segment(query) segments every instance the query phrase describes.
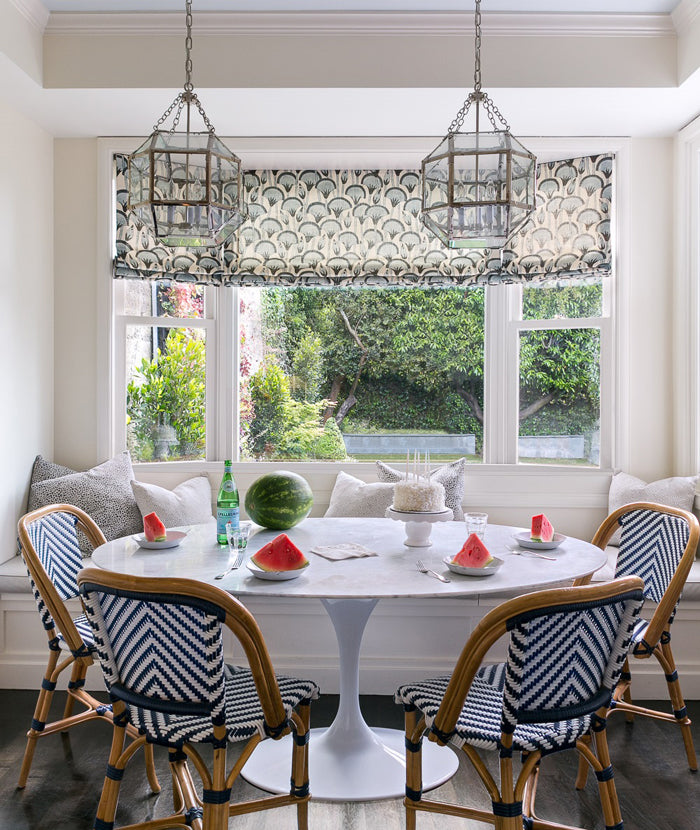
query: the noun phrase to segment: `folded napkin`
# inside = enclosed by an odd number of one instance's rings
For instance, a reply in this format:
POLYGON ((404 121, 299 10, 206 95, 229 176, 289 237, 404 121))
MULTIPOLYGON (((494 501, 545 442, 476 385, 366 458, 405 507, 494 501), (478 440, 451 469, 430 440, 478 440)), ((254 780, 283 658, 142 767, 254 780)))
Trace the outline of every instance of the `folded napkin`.
POLYGON ((322 546, 318 545, 310 549, 311 552, 330 560, 340 560, 350 558, 377 556, 377 553, 361 545, 352 543, 339 543, 334 545, 322 546))

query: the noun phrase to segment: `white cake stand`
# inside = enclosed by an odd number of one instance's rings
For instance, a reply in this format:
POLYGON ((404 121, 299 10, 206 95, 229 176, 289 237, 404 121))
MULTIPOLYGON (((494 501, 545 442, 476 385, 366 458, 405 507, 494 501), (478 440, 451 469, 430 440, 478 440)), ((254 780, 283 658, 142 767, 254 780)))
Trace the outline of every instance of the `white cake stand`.
POLYGON ((408 512, 398 511, 390 506, 385 513, 386 517, 397 521, 405 522, 406 536, 404 545, 412 547, 426 547, 431 546, 430 536, 433 523, 437 522, 452 521, 454 512, 449 508, 436 512, 408 512))

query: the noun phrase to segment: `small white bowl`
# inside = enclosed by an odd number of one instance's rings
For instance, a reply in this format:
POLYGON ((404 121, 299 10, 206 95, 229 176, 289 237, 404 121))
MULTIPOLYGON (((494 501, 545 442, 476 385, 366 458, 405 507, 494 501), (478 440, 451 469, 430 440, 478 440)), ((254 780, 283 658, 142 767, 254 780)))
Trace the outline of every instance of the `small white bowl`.
POLYGON ((555 533, 552 542, 541 542, 532 540, 529 532, 525 531, 514 534, 515 539, 521 547, 534 550, 551 550, 555 549, 566 540, 567 537, 559 533, 555 533))

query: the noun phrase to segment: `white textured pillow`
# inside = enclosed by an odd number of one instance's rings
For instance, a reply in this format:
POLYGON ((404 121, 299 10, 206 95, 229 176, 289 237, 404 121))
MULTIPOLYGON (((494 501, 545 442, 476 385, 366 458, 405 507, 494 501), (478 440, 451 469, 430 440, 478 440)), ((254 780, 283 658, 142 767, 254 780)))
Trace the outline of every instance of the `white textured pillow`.
POLYGON ((337 477, 325 517, 385 517, 387 508, 392 505, 394 488, 393 484, 380 482, 366 483, 346 473, 341 471, 337 477))
MULTIPOLYGON (((625 505, 636 502, 651 502, 691 511, 693 507, 698 476, 684 477, 673 477, 649 483, 623 472, 613 475, 609 492, 609 514, 625 505)), ((621 528, 618 528, 607 544, 620 546, 621 528)))
POLYGON ((157 485, 131 480, 131 486, 142 517, 154 511, 167 528, 185 525, 203 524, 212 519, 212 495, 208 477, 204 474, 185 481, 175 487, 172 491, 157 485))
MULTIPOLYGON (((85 472, 78 472, 33 483, 30 489, 30 503, 36 508, 56 503, 64 503, 76 506, 85 511, 101 529, 107 540, 129 535, 142 530, 142 517, 131 489, 130 482, 133 478, 133 470, 129 453, 124 452, 112 459, 85 472)), ((91 550, 86 538, 79 533, 80 548, 84 552, 91 550)))
MULTIPOLYGON (((453 518, 460 521, 464 519, 464 514, 462 504, 464 493, 465 480, 464 478, 465 458, 461 458, 430 471, 430 480, 443 484, 445 491, 445 505, 453 511, 453 518)), ((379 481, 396 483, 404 479, 405 475, 402 471, 393 468, 380 461, 376 462, 379 481)))

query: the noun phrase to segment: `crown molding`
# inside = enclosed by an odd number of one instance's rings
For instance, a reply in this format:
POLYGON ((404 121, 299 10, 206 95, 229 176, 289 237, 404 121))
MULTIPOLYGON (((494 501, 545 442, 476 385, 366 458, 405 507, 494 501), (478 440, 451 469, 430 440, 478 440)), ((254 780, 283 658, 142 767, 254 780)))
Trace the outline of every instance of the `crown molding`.
POLYGON ((18 12, 36 28, 43 33, 50 19, 50 13, 40 0, 8 0, 16 8, 18 12))
POLYGON ((671 18, 676 31, 679 33, 696 22, 700 16, 700 0, 681 0, 671 14, 671 18))
MULTIPOLYGON (((198 12, 194 19, 194 34, 305 36, 310 34, 379 36, 414 35, 436 36, 473 34, 473 15, 469 13, 437 12, 300 12, 288 13, 266 12, 198 12)), ((659 37, 675 35, 674 23, 668 14, 587 14, 545 13, 519 14, 494 12, 482 14, 482 26, 484 33, 505 37, 527 36, 560 37, 564 36, 591 37, 659 37)), ((46 34, 59 35, 181 35, 184 29, 184 15, 176 13, 51 13, 46 28, 46 34)), ((17 5, 28 3, 41 5, 40 0, 11 0, 17 5)), ((683 0, 697 5, 700 0, 683 0)))

